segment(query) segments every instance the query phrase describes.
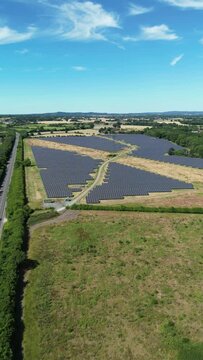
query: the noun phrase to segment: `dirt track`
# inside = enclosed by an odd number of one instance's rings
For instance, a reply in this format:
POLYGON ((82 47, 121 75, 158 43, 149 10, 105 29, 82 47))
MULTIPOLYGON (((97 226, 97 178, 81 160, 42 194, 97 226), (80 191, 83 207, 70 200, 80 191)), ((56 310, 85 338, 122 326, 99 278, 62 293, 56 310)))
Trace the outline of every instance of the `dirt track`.
POLYGON ((37 229, 48 225, 55 225, 60 224, 67 221, 75 220, 80 215, 80 211, 68 210, 67 209, 64 213, 59 216, 42 222, 34 225, 30 227, 30 233, 31 233, 37 229))

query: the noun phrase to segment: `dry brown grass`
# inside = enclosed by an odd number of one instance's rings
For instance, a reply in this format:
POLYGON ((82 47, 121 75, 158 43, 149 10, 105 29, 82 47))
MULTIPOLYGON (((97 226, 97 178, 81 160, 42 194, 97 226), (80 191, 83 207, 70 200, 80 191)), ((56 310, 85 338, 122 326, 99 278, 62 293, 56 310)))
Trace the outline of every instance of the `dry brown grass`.
MULTIPOLYGON (((167 120, 163 119, 159 119, 154 121, 157 123, 162 124, 174 124, 182 126, 185 126, 185 124, 183 124, 177 119, 173 119, 167 120)), ((182 120, 181 118, 180 120, 182 120)))
POLYGON ((69 136, 72 135, 77 135, 90 136, 94 136, 99 134, 99 131, 95 129, 86 129, 82 130, 73 130, 69 131, 69 133, 67 135, 69 134, 69 136))
POLYGON ((29 145, 32 146, 37 146, 52 149, 66 151, 70 151, 75 152, 82 155, 86 155, 91 157, 95 159, 107 159, 109 154, 108 152, 92 149, 84 147, 77 146, 66 144, 57 143, 53 141, 43 141, 45 140, 31 138, 31 139, 28 140, 29 145))
POLYGON ((66 124, 70 123, 69 119, 68 121, 64 119, 60 120, 56 120, 52 121, 47 120, 41 121, 36 122, 39 124, 50 125, 66 124))
POLYGON ((161 206, 170 207, 203 207, 203 195, 201 195, 199 191, 195 189, 196 190, 178 190, 166 193, 152 193, 147 196, 139 196, 125 197, 124 199, 112 200, 105 200, 101 201, 101 205, 130 205, 135 204, 139 205, 157 207, 161 206))
POLYGON ((140 131, 145 130, 147 128, 152 128, 152 126, 148 126, 136 125, 121 125, 121 130, 127 130, 140 131))

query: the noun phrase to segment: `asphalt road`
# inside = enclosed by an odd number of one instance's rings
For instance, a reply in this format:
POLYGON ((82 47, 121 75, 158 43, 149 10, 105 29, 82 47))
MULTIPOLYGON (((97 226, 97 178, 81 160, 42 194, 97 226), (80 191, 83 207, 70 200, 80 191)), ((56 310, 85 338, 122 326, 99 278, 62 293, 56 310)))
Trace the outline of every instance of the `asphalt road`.
POLYGON ((0 235, 1 235, 4 223, 6 219, 6 206, 7 196, 11 179, 14 167, 16 156, 17 149, 19 140, 19 134, 16 134, 16 138, 15 142, 7 167, 6 175, 2 184, 0 188, 0 235))

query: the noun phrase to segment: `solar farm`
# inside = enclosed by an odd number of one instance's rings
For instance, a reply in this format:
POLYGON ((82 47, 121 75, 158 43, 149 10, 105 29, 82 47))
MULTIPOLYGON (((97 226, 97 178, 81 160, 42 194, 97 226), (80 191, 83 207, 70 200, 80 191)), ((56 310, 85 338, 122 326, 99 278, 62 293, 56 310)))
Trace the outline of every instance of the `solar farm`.
POLYGON ((154 160, 162 162, 170 163, 197 168, 203 169, 203 158, 193 158, 173 155, 169 156, 168 152, 170 148, 174 148, 176 150, 180 150, 184 148, 171 142, 167 140, 163 139, 156 138, 145 135, 139 134, 117 134, 115 135, 110 135, 109 137, 116 141, 122 141, 127 144, 136 145, 138 146, 138 150, 133 151, 131 155, 134 156, 154 160))
POLYGON ((121 150, 126 147, 126 146, 114 141, 114 140, 110 138, 108 139, 100 137, 92 136, 69 136, 65 137, 48 137, 43 140, 50 141, 62 144, 68 144, 82 147, 111 152, 116 152, 121 150))
POLYGON ((91 136, 83 136, 49 137, 44 139, 44 147, 32 146, 32 151, 34 155, 48 199, 64 199, 72 201, 85 191, 82 202, 89 204, 97 204, 102 201, 121 200, 130 197, 136 197, 147 196, 154 193, 170 193, 174 190, 192 190, 194 187, 192 182, 161 175, 151 171, 147 171, 125 163, 125 157, 122 164, 117 162, 118 157, 122 158, 122 153, 126 151, 128 159, 135 157, 137 158, 155 160, 161 163, 170 163, 197 169, 203 169, 203 159, 167 155, 169 148, 181 149, 181 147, 169 141, 139 134, 117 134, 103 137, 91 136), (112 160, 94 158, 83 154, 83 149, 92 149, 99 150, 109 155, 112 160), (81 153, 53 148, 46 148, 47 143, 74 145, 81 148, 81 153), (106 168, 98 182, 97 179, 99 171, 102 166, 106 168))
POLYGON ((111 163, 105 179, 105 183, 100 186, 95 187, 89 194, 87 198, 87 203, 98 203, 102 200, 117 199, 122 199, 127 196, 144 196, 154 192, 170 192, 176 189, 192 189, 194 185, 189 184, 162 176, 145 171, 130 167, 114 163, 111 163))
POLYGON ((40 169, 42 179, 48 198, 62 198, 74 196, 73 195, 74 192, 80 192, 82 188, 87 182, 92 180, 93 178, 90 174, 94 172, 98 167, 101 162, 86 156, 81 156, 75 153, 65 151, 55 150, 37 147, 31 147, 36 160, 37 164, 40 169), (75 187, 70 187, 71 185, 75 185, 75 187))

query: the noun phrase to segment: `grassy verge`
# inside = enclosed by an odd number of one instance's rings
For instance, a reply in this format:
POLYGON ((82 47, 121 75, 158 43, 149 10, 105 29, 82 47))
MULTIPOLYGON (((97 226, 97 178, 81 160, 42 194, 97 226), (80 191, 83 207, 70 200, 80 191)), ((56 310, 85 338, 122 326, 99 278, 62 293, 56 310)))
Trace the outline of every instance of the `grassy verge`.
POLYGON ((202 243, 203 221, 202 215, 165 214, 98 212, 83 212, 78 219, 61 225, 40 228, 33 233, 30 243, 29 258, 39 265, 29 272, 26 277, 27 285, 24 300, 24 322, 25 326, 24 343, 24 360, 84 359, 147 360, 200 360, 203 356, 203 347, 201 343, 201 313, 202 295, 200 289, 202 278, 202 243))
POLYGON ((43 200, 46 198, 46 194, 42 180, 40 174, 38 167, 36 165, 35 159, 32 150, 30 146, 27 142, 27 140, 24 140, 24 156, 25 158, 29 158, 31 160, 32 166, 27 167, 25 168, 26 184, 26 191, 30 208, 35 209, 42 207, 43 200))

